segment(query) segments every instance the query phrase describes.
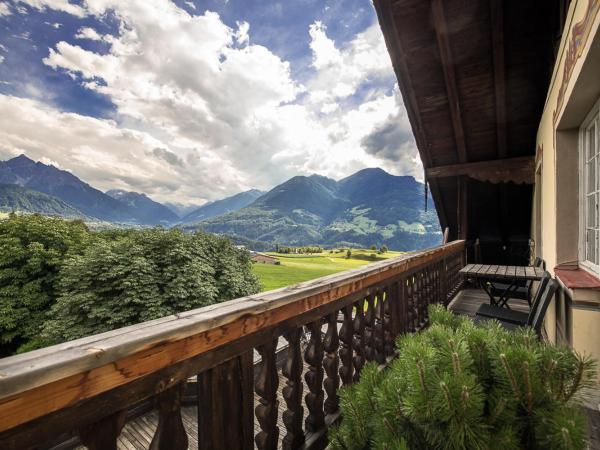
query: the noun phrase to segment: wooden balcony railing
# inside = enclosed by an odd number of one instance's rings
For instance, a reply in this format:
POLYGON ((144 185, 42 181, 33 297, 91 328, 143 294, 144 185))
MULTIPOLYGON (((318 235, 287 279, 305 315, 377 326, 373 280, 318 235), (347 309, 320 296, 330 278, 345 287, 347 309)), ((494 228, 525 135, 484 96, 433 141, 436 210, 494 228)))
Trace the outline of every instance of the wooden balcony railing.
POLYGON ((158 424, 149 448, 178 450, 188 448, 188 439, 181 419, 181 404, 185 383, 197 375, 198 431, 200 449, 269 449, 322 448, 326 442, 327 427, 339 417, 338 389, 357 380, 366 361, 376 361, 383 364, 395 355, 394 341, 397 335, 418 330, 427 324, 427 305, 436 302, 449 303, 460 286, 459 270, 464 264, 464 241, 456 242, 290 287, 242 298, 0 360, 0 449, 48 448, 52 444, 75 437, 90 450, 117 449, 117 440, 129 411, 141 402, 151 400, 158 411, 158 424), (278 401, 282 396, 286 408, 281 417, 282 429, 278 426, 278 401), (284 384, 281 397, 277 393, 280 378, 284 384), (260 354, 260 363, 255 365, 254 350, 260 354), (286 343, 282 354, 275 354, 286 343))

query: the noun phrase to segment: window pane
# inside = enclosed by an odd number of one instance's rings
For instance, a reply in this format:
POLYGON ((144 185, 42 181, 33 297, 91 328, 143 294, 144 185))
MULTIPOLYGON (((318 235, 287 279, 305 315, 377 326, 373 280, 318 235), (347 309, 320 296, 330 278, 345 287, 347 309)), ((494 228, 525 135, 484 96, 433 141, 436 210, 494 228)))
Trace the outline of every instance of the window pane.
POLYGON ((586 235, 586 260, 595 264, 597 264, 596 247, 596 230, 592 229, 588 229, 586 235))
POLYGON ((597 152, 596 151, 596 136, 595 123, 587 132, 587 158, 588 160, 592 158, 597 152))
POLYGON ((587 204, 586 205, 586 227, 589 228, 595 228, 595 213, 594 215, 595 207, 595 197, 594 195, 590 195, 586 197, 587 204))
POLYGON ((596 167, 597 159, 595 158, 590 161, 590 162, 586 164, 587 168, 587 192, 590 193, 596 191, 596 167))

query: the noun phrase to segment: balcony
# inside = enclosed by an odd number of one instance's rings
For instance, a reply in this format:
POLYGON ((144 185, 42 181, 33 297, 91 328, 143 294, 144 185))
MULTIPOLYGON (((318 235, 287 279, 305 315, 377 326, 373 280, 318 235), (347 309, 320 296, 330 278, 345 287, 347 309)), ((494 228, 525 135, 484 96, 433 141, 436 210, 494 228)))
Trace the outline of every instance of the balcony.
POLYGON ((214 449, 256 448, 263 449, 323 448, 326 444, 327 427, 339 419, 338 389, 357 380, 365 362, 374 360, 383 365, 395 356, 394 340, 399 334, 417 331, 427 325, 427 306, 432 303, 450 304, 462 284, 458 273, 464 262, 464 241, 456 242, 290 287, 242 298, 0 360, 0 449, 47 448, 72 448, 82 444, 91 450, 124 448, 179 449, 191 448, 214 449))

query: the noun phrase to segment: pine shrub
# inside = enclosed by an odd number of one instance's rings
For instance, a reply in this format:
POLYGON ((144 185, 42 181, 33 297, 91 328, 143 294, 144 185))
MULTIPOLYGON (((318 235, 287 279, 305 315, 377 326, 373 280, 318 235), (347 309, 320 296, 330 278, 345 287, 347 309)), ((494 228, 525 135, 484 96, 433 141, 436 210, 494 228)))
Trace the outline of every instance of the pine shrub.
POLYGON ((441 306, 433 305, 429 311, 431 326, 421 333, 399 337, 397 344, 400 356, 383 372, 373 362, 364 366, 359 383, 343 388, 340 393, 343 422, 330 431, 330 449, 335 450, 422 450, 429 449, 452 450, 516 450, 520 449, 573 450, 586 448, 586 422, 577 399, 578 392, 584 387, 594 385, 596 362, 567 348, 550 345, 540 341, 532 330, 522 329, 513 333, 506 331, 494 320, 478 328, 466 317, 454 315, 441 306))

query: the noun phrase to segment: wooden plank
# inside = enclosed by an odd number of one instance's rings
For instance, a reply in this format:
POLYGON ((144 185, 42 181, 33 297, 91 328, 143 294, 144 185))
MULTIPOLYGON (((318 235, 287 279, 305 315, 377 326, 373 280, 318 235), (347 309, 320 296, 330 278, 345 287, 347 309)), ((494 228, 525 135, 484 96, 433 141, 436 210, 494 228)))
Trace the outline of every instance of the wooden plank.
POLYGON ((461 269, 459 272, 463 274, 470 274, 473 268, 474 264, 468 264, 462 268, 461 269))
POLYGON ((530 173, 534 172, 535 156, 518 157, 465 163, 454 164, 427 168, 426 173, 427 178, 439 178, 463 176, 469 176, 477 178, 493 178, 502 181, 510 181, 523 178, 522 172, 530 173))
POLYGON ((507 154, 506 112, 506 91, 505 68, 504 27, 503 0, 490 0, 490 12, 492 39, 492 50, 494 73, 495 101, 496 105, 496 124, 497 146, 497 154, 499 158, 505 158, 507 154))
MULTIPOLYGON (((420 107, 413 84, 412 79, 407 63, 409 59, 394 19, 394 8, 392 0, 374 0, 374 4, 378 18, 392 62, 402 96, 406 105, 406 110, 424 167, 429 167, 433 164, 429 150, 430 146, 421 119, 420 107)), ((445 204, 442 200, 441 191, 436 180, 431 180, 429 184, 431 191, 440 220, 440 224, 443 229, 449 226, 448 215, 445 204)), ((454 237, 458 237, 457 230, 451 230, 454 237)))
POLYGON ((443 0, 432 0, 432 11, 433 21, 437 39, 440 58, 443 70, 448 100, 448 105, 455 137, 455 141, 457 153, 457 158, 460 163, 464 163, 468 160, 466 143, 463 125, 460 98, 459 96, 455 71, 455 62, 453 57, 449 40, 449 34, 445 17, 444 4, 443 0))
POLYGON ((502 278, 506 277, 506 274, 507 266, 498 266, 498 269, 496 273, 496 276, 502 278))

